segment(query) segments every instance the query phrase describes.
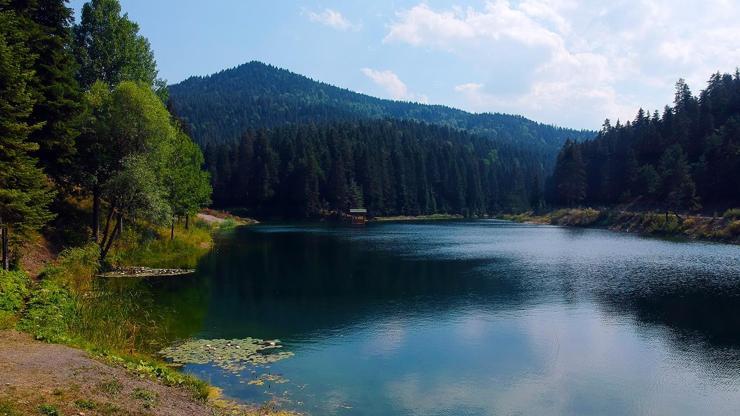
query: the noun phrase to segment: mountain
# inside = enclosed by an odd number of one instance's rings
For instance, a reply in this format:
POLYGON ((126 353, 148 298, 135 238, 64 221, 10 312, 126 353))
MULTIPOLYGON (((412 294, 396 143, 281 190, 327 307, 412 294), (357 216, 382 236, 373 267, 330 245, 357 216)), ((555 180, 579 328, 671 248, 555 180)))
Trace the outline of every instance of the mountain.
POLYGON ((520 116, 494 113, 475 114, 440 105, 430 105, 381 99, 337 87, 260 62, 253 61, 206 77, 192 77, 169 88, 172 110, 189 125, 194 139, 202 145, 234 141, 248 130, 279 127, 284 125, 388 118, 417 121, 454 128, 505 142, 524 145, 542 152, 546 165, 550 163, 567 139, 581 141, 594 137, 596 132, 561 128, 535 122, 520 116))

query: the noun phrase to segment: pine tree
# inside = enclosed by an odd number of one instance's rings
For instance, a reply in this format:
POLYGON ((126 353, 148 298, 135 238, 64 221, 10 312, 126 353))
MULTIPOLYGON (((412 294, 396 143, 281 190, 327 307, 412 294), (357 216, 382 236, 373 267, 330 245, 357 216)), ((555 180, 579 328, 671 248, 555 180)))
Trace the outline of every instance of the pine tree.
POLYGON ((695 185, 690 173, 690 169, 686 159, 686 155, 679 144, 675 144, 666 150, 660 162, 660 168, 659 172, 662 180, 662 186, 667 210, 680 211, 685 209, 689 209, 693 210, 698 208, 698 201, 695 190, 695 185))
POLYGON ((34 75, 29 83, 29 88, 35 102, 29 120, 30 124, 40 124, 41 128, 31 132, 30 139, 40 146, 37 154, 46 173, 59 185, 69 185, 69 174, 73 167, 72 158, 75 152, 75 139, 78 133, 76 123, 81 108, 79 87, 75 79, 76 63, 71 51, 71 37, 72 13, 63 0, 13 0, 8 7, 16 12, 23 30, 26 34, 28 50, 34 75))
POLYGON ((572 206, 581 202, 586 197, 586 177, 585 168, 580 149, 576 143, 569 140, 565 144, 558 157, 556 164, 554 176, 556 179, 556 187, 559 200, 568 206, 572 206))
POLYGON ((29 70, 31 57, 26 47, 27 40, 15 13, 3 9, 0 13, 0 167, 0 229, 2 229, 2 268, 7 269, 10 265, 8 249, 8 240, 11 233, 22 234, 38 229, 53 217, 47 208, 54 194, 49 188, 45 177, 41 169, 37 167, 37 160, 30 155, 38 149, 38 145, 29 139, 30 134, 41 126, 28 123, 34 104, 29 86, 33 81, 33 73, 29 70))

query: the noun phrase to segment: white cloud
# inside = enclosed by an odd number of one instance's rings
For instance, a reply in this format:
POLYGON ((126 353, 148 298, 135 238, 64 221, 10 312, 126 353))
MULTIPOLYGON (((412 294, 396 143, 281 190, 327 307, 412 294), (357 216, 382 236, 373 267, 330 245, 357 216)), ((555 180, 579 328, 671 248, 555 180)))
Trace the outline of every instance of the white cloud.
POLYGON ((429 100, 425 95, 418 95, 410 93, 408 88, 404 82, 392 71, 388 70, 377 70, 369 68, 362 68, 361 72, 376 84, 382 88, 390 97, 396 100, 415 101, 425 103, 429 100))
POLYGON ((338 11, 328 8, 319 13, 311 11, 304 12, 308 17, 310 21, 325 25, 341 31, 354 30, 360 30, 360 24, 353 24, 338 11))
POLYGON ((718 71, 733 71, 740 61, 740 2, 728 0, 708 0, 704 2, 685 0, 613 0, 609 2, 576 2, 572 0, 491 0, 482 7, 434 9, 425 3, 397 12, 384 39, 385 44, 401 44, 445 52, 468 65, 487 68, 492 75, 502 66, 517 68, 512 72, 525 86, 515 93, 504 88, 507 81, 485 75, 485 70, 475 79, 459 79, 455 91, 469 109, 477 111, 498 111, 518 113, 543 121, 582 127, 597 127, 604 118, 632 118, 640 106, 650 109, 660 108, 671 99, 673 85, 680 76, 686 78, 696 93, 712 73, 718 71))

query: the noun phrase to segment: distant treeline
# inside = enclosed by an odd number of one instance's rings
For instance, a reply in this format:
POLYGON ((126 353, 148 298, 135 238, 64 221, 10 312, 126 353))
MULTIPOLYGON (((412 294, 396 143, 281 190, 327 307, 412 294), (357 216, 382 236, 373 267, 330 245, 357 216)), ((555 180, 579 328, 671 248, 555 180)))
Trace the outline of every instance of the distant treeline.
POLYGON ((610 205, 628 202, 637 202, 646 206, 677 211, 695 210, 702 207, 721 208, 740 205, 740 74, 737 70, 734 74, 713 74, 706 88, 696 98, 682 79, 677 83, 674 106, 665 108, 661 116, 656 110, 652 115, 640 109, 634 121, 612 126, 608 119, 596 139, 581 143, 569 142, 564 145, 558 157, 548 194, 549 202, 560 205, 610 205))
POLYGON ((452 213, 479 215, 506 210, 521 210, 540 205, 543 199, 542 190, 545 173, 540 156, 519 147, 453 129, 411 121, 370 119, 361 121, 295 125, 247 132, 237 143, 205 146, 204 152, 208 168, 211 172, 214 189, 213 200, 216 205, 231 207, 246 207, 254 215, 267 216, 310 217, 318 215, 323 211, 344 210, 353 207, 365 207, 374 215, 452 213))

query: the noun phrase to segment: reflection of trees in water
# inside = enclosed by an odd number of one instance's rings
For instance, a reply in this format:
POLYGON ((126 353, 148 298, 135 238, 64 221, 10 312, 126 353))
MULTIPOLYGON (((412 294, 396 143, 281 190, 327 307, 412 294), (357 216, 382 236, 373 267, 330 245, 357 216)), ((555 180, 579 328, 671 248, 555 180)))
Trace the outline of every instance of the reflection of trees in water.
POLYGON ((200 330, 207 308, 208 297, 206 280, 199 276, 169 278, 135 279, 124 278, 104 279, 97 281, 93 295, 80 302, 80 324, 78 329, 89 339, 95 339, 97 344, 121 351, 155 352, 176 340, 191 337, 200 330))
POLYGON ((204 335, 219 337, 239 337, 250 336, 286 339, 306 339, 351 326, 355 327, 390 318, 419 317, 430 321, 468 307, 491 310, 510 310, 552 299, 570 304, 594 300, 609 314, 632 317, 654 337, 659 336, 683 359, 698 363, 714 373, 740 372, 740 285, 709 272, 703 275, 692 270, 670 270, 666 264, 628 263, 618 256, 588 265, 576 256, 522 266, 507 258, 465 259, 442 257, 414 257, 393 249, 404 249, 403 242, 395 241, 385 245, 383 238, 351 241, 329 233, 295 232, 271 233, 237 230, 234 238, 222 240, 214 252, 201 262, 201 273, 216 282, 211 288, 208 314, 205 318, 204 335))
POLYGON ((474 304, 489 308, 501 308, 524 302, 527 293, 520 285, 521 279, 511 274, 492 274, 481 276, 479 268, 491 260, 429 259, 416 259, 399 255, 391 251, 370 246, 378 243, 350 241, 324 234, 312 233, 270 233, 246 232, 233 240, 225 241, 202 265, 202 273, 220 281, 213 288, 207 327, 217 328, 214 336, 245 336, 298 338, 350 325, 354 326, 391 316, 403 317, 409 314, 428 316, 442 314, 458 307, 474 304))
POLYGON ((650 329, 660 328, 664 339, 674 352, 689 360, 698 360, 706 370, 717 376, 730 376, 735 379, 740 372, 740 288, 717 287, 709 285, 700 285, 698 276, 697 281, 671 287, 663 286, 644 293, 633 292, 628 294, 601 294, 598 299, 607 312, 627 315, 634 318, 640 325, 648 324, 650 329))

